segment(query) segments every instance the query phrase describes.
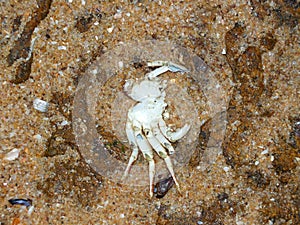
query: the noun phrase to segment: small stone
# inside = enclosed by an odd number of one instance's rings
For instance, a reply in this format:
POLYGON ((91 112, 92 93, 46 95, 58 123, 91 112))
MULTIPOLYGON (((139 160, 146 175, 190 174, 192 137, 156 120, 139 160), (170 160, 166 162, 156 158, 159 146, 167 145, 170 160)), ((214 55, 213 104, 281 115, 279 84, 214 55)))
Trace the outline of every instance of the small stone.
POLYGON ((67 50, 67 47, 65 46, 58 46, 58 50, 67 50))
POLYGON ((223 169, 226 173, 227 172, 231 169, 228 167, 223 167, 223 169))
POLYGON ((114 19, 121 19, 122 17, 122 13, 121 12, 118 12, 114 15, 114 19))
POLYGON ((39 134, 37 134, 33 136, 36 140, 41 141, 42 140, 42 136, 39 134))
POLYGON ((121 61, 120 62, 119 60, 118 65, 121 70, 124 66, 124 63, 121 61))
POLYGON ((111 27, 107 29, 108 33, 112 33, 112 32, 114 28, 114 26, 111 27))
POLYGON ((66 121, 62 121, 60 125, 63 126, 68 125, 68 121, 64 120, 66 121))
POLYGON ((266 149, 260 153, 263 154, 261 155, 268 154, 268 149, 266 149))

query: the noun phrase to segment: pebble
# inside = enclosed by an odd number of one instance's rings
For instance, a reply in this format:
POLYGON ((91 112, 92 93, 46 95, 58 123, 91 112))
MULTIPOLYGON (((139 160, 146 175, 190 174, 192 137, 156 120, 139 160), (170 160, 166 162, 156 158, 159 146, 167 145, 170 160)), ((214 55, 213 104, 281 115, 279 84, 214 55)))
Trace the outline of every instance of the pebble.
POLYGON ((226 173, 227 172, 231 169, 228 167, 223 167, 223 169, 226 173))
POLYGON ((111 27, 107 29, 108 33, 112 33, 112 32, 114 28, 114 26, 111 27))
POLYGON ((260 153, 263 154, 261 155, 268 154, 268 149, 266 149, 260 153))

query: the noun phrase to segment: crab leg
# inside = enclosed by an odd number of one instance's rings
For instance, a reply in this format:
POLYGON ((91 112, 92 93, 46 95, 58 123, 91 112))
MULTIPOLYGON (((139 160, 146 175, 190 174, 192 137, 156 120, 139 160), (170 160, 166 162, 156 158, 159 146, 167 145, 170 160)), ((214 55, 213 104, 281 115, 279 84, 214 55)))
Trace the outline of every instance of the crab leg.
POLYGON ((168 149, 169 154, 172 155, 175 151, 172 145, 163 134, 162 134, 160 129, 159 128, 157 123, 153 123, 152 126, 153 133, 154 135, 160 143, 164 147, 167 149, 168 149))
POLYGON ((164 160, 171 175, 176 185, 179 192, 181 192, 180 189, 179 183, 178 183, 176 178, 175 175, 173 168, 172 161, 171 163, 171 158, 168 156, 164 158, 164 160))
POLYGON ((149 184, 150 188, 149 193, 151 198, 153 195, 153 186, 155 170, 155 163, 153 159, 153 155, 151 146, 149 144, 144 136, 140 132, 136 137, 137 142, 139 147, 142 152, 144 157, 149 163, 149 184))
POLYGON ((188 72, 188 69, 183 66, 167 61, 155 61, 151 62, 148 62, 147 65, 149 67, 160 67, 147 74, 147 76, 150 80, 168 71, 175 72, 188 72))
POLYGON ((150 80, 153 79, 158 76, 170 70, 168 66, 164 66, 160 67, 154 70, 147 74, 147 76, 150 80))
POLYGON ((131 167, 131 166, 137 158, 138 154, 138 148, 137 143, 135 139, 134 133, 132 127, 132 122, 129 120, 127 120, 126 127, 126 132, 128 140, 129 140, 130 146, 133 150, 128 163, 125 171, 123 176, 123 180, 127 176, 131 167))
POLYGON ((138 121, 133 121, 133 130, 135 138, 135 140, 144 157, 149 163, 149 182, 150 188, 149 193, 151 198, 153 195, 153 186, 155 171, 155 163, 153 159, 153 155, 152 148, 148 141, 147 141, 145 136, 142 133, 141 126, 138 121))
POLYGON ((184 136, 186 135, 190 128, 190 125, 187 124, 185 125, 181 128, 174 132, 171 132, 169 128, 167 126, 164 120, 162 119, 163 118, 159 119, 159 125, 160 129, 165 137, 172 142, 174 142, 180 139, 184 136))
POLYGON ((180 190, 179 185, 176 179, 172 164, 171 160, 167 153, 165 149, 161 144, 156 138, 153 134, 150 127, 145 127, 143 130, 146 135, 147 139, 152 147, 157 153, 161 158, 163 158, 171 175, 172 176, 174 181, 177 186, 178 190, 180 190))

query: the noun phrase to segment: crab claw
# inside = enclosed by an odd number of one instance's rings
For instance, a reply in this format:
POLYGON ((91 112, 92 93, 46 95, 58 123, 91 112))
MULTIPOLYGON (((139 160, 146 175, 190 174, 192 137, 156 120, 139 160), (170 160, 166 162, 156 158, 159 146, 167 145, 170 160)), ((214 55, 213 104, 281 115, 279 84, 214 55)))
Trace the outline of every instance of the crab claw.
POLYGON ((123 88, 123 89, 126 94, 130 93, 134 83, 135 83, 133 79, 130 79, 126 80, 124 85, 123 88))
POLYGON ((189 71, 188 69, 183 66, 167 61, 153 61, 155 62, 151 62, 147 63, 147 66, 150 67, 160 67, 147 74, 148 79, 152 80, 153 79, 164 73, 168 71, 175 72, 173 73, 179 72, 184 73, 189 71))

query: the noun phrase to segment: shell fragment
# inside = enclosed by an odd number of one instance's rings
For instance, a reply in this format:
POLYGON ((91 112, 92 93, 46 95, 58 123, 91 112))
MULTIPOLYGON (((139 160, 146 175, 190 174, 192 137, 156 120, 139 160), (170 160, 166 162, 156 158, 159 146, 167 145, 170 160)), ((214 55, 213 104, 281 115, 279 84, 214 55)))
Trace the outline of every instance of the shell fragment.
POLYGON ((46 112, 48 111, 49 103, 40 99, 36 98, 38 99, 36 99, 33 101, 33 105, 34 109, 35 109, 41 112, 46 112))
POLYGON ((17 159, 19 156, 20 149, 15 148, 13 149, 9 152, 5 154, 4 159, 7 160, 11 161, 17 159))

